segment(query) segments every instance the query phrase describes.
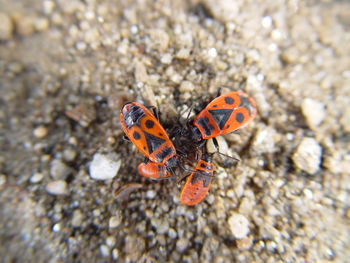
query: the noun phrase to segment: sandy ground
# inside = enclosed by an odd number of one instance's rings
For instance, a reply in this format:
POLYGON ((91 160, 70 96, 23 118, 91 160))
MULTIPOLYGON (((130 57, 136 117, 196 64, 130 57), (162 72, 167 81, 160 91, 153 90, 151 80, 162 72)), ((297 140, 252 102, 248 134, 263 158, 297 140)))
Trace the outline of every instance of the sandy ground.
POLYGON ((318 262, 350 262, 350 176, 350 3, 346 1, 301 1, 296 0, 258 1, 239 0, 175 1, 122 1, 102 0, 12 1, 0 0, 0 86, 1 90, 0 225, 1 262, 318 262), (127 100, 158 106, 162 123, 167 127, 174 125, 176 117, 215 94, 220 85, 243 90, 257 100, 258 117, 238 134, 226 135, 220 139, 220 150, 241 159, 239 164, 224 168, 218 158, 215 180, 205 201, 194 207, 186 207, 178 202, 182 185, 175 180, 156 182, 137 175, 137 165, 144 159, 130 143, 124 141, 118 118, 121 105, 127 100), (125 185, 133 193, 125 197, 125 185), (101 171, 94 175, 92 166, 101 171))

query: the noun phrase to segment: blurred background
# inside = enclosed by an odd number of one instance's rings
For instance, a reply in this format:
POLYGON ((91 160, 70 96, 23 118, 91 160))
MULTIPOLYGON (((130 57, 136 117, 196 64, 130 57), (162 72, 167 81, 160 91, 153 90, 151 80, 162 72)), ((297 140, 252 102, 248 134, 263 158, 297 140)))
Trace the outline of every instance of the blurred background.
POLYGON ((349 262, 350 212, 349 200, 350 188, 350 1, 323 1, 279 0, 274 1, 224 0, 159 1, 77 0, 8 1, 0 0, 0 140, 0 246, 1 262, 314 262, 349 262), (216 159, 216 175, 209 193, 203 202, 191 208, 178 202, 182 184, 176 180, 152 181, 137 174, 137 165, 145 159, 131 143, 124 141, 119 119, 120 108, 128 100, 159 108, 161 122, 167 127, 174 125, 177 116, 185 114, 190 107, 203 104, 222 86, 244 91, 257 101, 258 117, 238 133, 219 137, 220 152, 240 158, 237 164, 224 168, 220 158, 216 159))

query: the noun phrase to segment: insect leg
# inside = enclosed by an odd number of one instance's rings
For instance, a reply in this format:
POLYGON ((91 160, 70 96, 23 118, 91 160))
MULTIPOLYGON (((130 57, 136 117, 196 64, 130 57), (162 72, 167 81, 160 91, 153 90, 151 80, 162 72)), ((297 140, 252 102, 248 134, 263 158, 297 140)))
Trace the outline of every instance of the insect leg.
POLYGON ((160 121, 159 116, 159 112, 157 107, 155 106, 149 106, 148 109, 152 110, 154 115, 157 119, 159 121, 160 121))
MULTIPOLYGON (((230 156, 226 154, 222 153, 219 151, 219 147, 217 139, 214 136, 213 141, 213 143, 216 149, 216 152, 214 152, 220 155, 220 156, 224 156, 231 159, 238 161, 239 161, 241 160, 232 156, 230 156)), ((223 161, 222 158, 221 160, 223 161)))

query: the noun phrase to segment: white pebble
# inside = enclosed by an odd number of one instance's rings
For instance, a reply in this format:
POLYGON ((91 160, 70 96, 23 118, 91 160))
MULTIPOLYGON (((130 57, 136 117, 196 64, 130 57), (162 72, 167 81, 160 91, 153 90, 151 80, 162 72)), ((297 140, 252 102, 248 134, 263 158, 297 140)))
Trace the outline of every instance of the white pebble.
POLYGON ((303 100, 301 106, 302 112, 306 119, 307 123, 310 128, 314 128, 318 126, 324 119, 326 115, 325 105, 322 103, 318 101, 308 98, 303 100))
POLYGON ((161 62, 164 64, 170 64, 172 61, 172 55, 168 53, 164 54, 161 58, 161 62))
POLYGON ((51 14, 53 11, 55 7, 55 3, 53 1, 49 1, 47 0, 48 1, 43 1, 43 10, 45 14, 51 14))
POLYGON ((0 176, 0 186, 3 186, 6 182, 6 176, 2 174, 0 176))
POLYGON ((190 56, 190 49, 184 48, 183 48, 179 50, 176 55, 176 58, 180 59, 184 59, 184 60, 189 58, 190 56))
POLYGON ((137 34, 138 32, 138 27, 136 25, 132 25, 130 28, 131 33, 133 34, 137 34))
POLYGON ((59 232, 61 229, 61 225, 58 223, 56 224, 52 227, 52 231, 55 232, 59 232))
POLYGON ((67 182, 66 184, 66 182, 62 180, 57 180, 59 181, 53 181, 47 184, 46 189, 49 194, 56 195, 64 195, 68 194, 67 182))
POLYGON ((98 180, 106 180, 114 178, 117 174, 120 168, 121 164, 121 160, 118 160, 118 156, 116 154, 112 153, 106 155, 98 153, 97 152, 94 156, 89 168, 90 175, 93 179, 98 180))
POLYGON ((104 257, 108 257, 110 253, 110 251, 107 245, 101 245, 100 248, 101 255, 104 257))
POLYGON ((33 134, 36 138, 41 139, 46 137, 48 133, 47 127, 46 129, 44 126, 40 126, 36 128, 35 128, 33 132, 33 134))
POLYGON ((189 240, 185 238, 181 238, 177 240, 176 245, 176 250, 181 253, 185 251, 189 244, 189 240))
POLYGON ((87 48, 87 44, 86 43, 82 41, 78 41, 76 44, 76 46, 77 50, 82 51, 83 51, 87 48))
POLYGON ((238 239, 241 239, 247 236, 249 232, 249 222, 245 216, 235 213, 233 215, 232 214, 228 220, 228 223, 231 231, 234 237, 238 239))
POLYGON ((121 222, 121 217, 119 216, 112 216, 109 220, 109 227, 111 228, 115 228, 119 226, 121 222))
POLYGON ((155 198, 157 193, 155 192, 157 191, 152 190, 148 190, 146 193, 146 197, 149 199, 154 199, 155 198))
POLYGON ((119 253, 120 255, 119 250, 117 250, 116 248, 112 250, 112 254, 113 260, 117 260, 119 257, 119 253))
POLYGON ((265 16, 264 18, 263 16, 262 22, 262 26, 265 28, 270 28, 272 25, 272 18, 269 16, 265 16))
POLYGON ((31 184, 32 183, 37 183, 41 181, 43 179, 44 175, 41 173, 34 173, 29 180, 31 184))
POLYGON ((215 58, 218 54, 217 50, 215 49, 217 48, 210 48, 208 51, 208 55, 213 58, 215 58))
POLYGON ((116 238, 114 236, 110 236, 106 238, 106 245, 111 248, 115 246, 114 245, 116 244, 116 238))
POLYGON ((322 152, 322 148, 314 138, 303 138, 297 149, 295 153, 293 154, 292 159, 294 163, 299 169, 303 170, 309 174, 313 174, 317 172, 319 168, 321 162, 322 152))

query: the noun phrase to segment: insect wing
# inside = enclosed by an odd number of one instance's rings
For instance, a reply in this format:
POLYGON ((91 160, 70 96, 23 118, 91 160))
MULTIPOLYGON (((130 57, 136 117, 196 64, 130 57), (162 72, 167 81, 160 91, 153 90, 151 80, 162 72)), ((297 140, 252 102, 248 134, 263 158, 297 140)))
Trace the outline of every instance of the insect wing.
POLYGON ((207 139, 215 137, 221 134, 226 134, 243 127, 255 118, 257 113, 255 100, 242 92, 231 92, 227 94, 219 96, 208 104, 205 109, 198 114, 194 121, 194 125, 200 130, 203 139, 207 139))
POLYGON ((190 174, 190 175, 187 179, 185 184, 182 190, 180 198, 180 202, 187 205, 192 206, 202 202, 209 191, 211 184, 214 172, 214 164, 201 159, 196 166, 196 171, 190 174))
POLYGON ((126 135, 141 152, 153 162, 160 164, 167 162, 172 157, 176 155, 176 151, 174 146, 163 127, 151 112, 141 104, 134 102, 124 105, 120 116, 120 120, 123 129, 126 135))

